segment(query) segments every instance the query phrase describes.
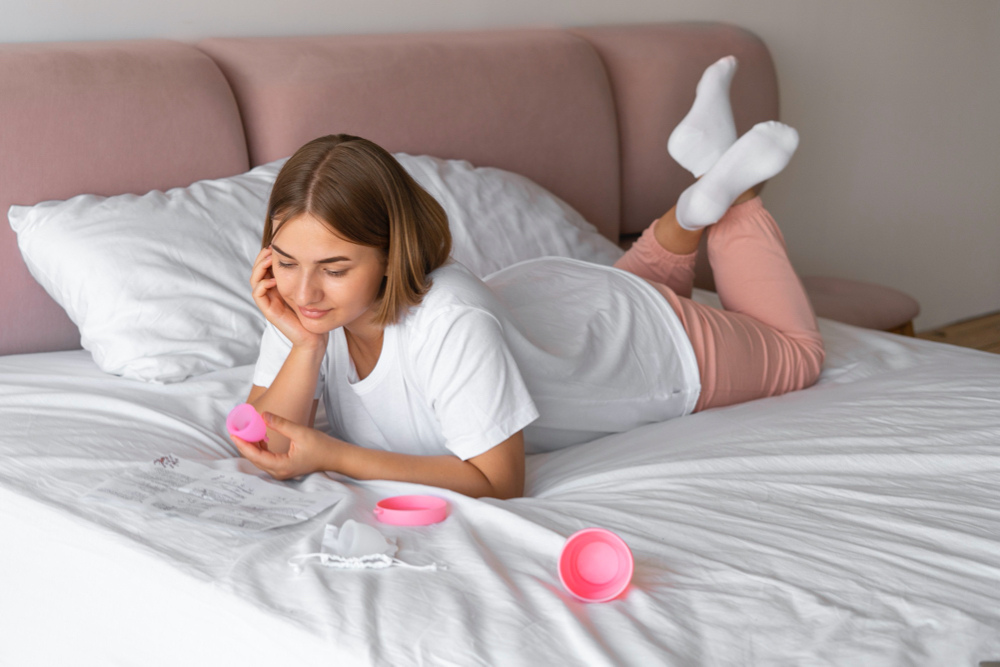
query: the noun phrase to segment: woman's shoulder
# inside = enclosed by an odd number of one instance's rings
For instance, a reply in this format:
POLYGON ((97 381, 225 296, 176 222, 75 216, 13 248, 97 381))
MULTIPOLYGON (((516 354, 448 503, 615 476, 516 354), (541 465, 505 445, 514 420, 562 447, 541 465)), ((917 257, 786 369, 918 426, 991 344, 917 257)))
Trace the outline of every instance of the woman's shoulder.
POLYGON ((465 266, 456 260, 450 258, 448 262, 429 274, 431 286, 422 301, 419 310, 425 319, 440 312, 456 308, 490 308, 492 293, 486 283, 465 266))
POLYGON ((496 317, 503 306, 496 298, 488 285, 460 262, 450 259, 447 263, 430 273, 431 286, 419 304, 408 313, 399 324, 404 332, 415 331, 424 331, 433 325, 440 329, 441 321, 452 321, 470 314, 481 313, 496 317))

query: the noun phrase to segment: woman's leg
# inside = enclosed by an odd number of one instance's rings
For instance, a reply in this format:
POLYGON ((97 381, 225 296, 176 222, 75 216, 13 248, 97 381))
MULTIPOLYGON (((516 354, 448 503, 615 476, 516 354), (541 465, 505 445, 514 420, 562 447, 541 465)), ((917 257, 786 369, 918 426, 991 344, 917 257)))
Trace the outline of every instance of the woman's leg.
POLYGON ((675 223, 669 224, 665 216, 652 223, 621 258, 613 266, 632 273, 652 282, 665 285, 681 296, 690 297, 692 293, 695 264, 701 231, 691 232, 680 227, 675 223))
MULTIPOLYGON (((701 305, 677 293, 668 286, 651 280, 676 311, 693 345, 700 370, 702 389, 695 411, 778 395, 814 384, 819 375, 824 357, 823 345, 810 302, 788 259, 783 238, 775 222, 757 197, 747 191, 709 231, 708 250, 719 296, 725 311, 701 305)), ((658 221, 667 228, 677 225, 674 208, 658 221)))
POLYGON ((694 106, 671 135, 667 150, 683 166, 700 179, 682 193, 677 206, 653 223, 616 266, 647 279, 663 294, 678 315, 693 345, 703 386, 695 411, 784 393, 812 385, 818 379, 825 353, 811 304, 788 259, 782 234, 752 188, 782 171, 799 143, 795 130, 778 122, 759 123, 737 141, 728 96, 730 82, 736 70, 736 59, 730 56, 708 67, 699 83, 694 106), (724 312, 691 301, 695 259, 701 232, 709 225, 708 256, 724 312))
MULTIPOLYGON (((704 228, 692 231, 683 228, 676 222, 675 207, 652 223, 621 258, 615 263, 614 267, 630 272, 649 281, 665 285, 679 295, 690 299, 692 293, 696 259, 700 241, 704 228)), ((756 196, 756 189, 750 189, 739 196, 734 205, 747 201, 756 196)))
MULTIPOLYGON (((671 133, 667 148, 671 156, 697 178, 705 174, 736 141, 736 132, 729 100, 730 83, 737 69, 737 59, 731 55, 720 59, 706 69, 699 81, 693 106, 671 133)), ((662 218, 655 220, 625 254, 613 265, 650 281, 666 285, 678 295, 690 297, 692 293, 695 265, 702 230, 690 231, 675 224, 672 210, 668 214, 671 220, 662 218)))

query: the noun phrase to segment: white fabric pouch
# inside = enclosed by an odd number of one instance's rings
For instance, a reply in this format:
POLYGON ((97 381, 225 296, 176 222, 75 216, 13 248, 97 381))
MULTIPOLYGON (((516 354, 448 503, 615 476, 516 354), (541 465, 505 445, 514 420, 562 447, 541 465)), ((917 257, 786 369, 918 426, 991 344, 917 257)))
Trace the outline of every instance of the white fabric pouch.
POLYGON ((288 562, 300 572, 304 563, 314 559, 324 566, 339 569, 383 569, 394 565, 423 570, 446 569, 436 563, 425 566, 417 566, 406 563, 394 557, 398 549, 393 538, 386 538, 374 527, 348 519, 341 528, 331 524, 326 525, 321 552, 294 555, 288 562))

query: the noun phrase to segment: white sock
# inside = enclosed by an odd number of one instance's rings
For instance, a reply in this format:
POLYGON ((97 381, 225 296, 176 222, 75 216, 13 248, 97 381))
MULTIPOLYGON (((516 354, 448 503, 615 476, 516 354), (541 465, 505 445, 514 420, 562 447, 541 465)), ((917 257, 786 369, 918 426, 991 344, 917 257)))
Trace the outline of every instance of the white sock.
POLYGON ((703 176, 680 195, 675 212, 678 222, 683 228, 693 231, 717 222, 728 210, 737 197, 750 188, 780 173, 788 163, 797 148, 799 138, 796 129, 776 121, 767 121, 756 125, 731 146, 703 176))
POLYGON ((704 174, 736 140, 736 132, 729 97, 730 84, 738 64, 735 56, 726 56, 707 68, 698 83, 694 104, 688 113, 672 132, 667 145, 669 154, 686 169, 698 177, 704 174))

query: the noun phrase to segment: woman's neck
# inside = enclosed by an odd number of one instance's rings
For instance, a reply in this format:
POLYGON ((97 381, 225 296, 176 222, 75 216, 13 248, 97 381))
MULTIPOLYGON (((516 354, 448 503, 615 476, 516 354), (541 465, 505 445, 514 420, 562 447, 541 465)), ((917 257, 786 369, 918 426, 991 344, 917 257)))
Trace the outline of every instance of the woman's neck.
POLYGON ((353 347, 360 350, 367 355, 373 353, 377 355, 381 348, 384 337, 384 329, 379 329, 368 332, 363 332, 359 333, 356 329, 344 326, 345 337, 353 347))
POLYGON ((374 323, 369 312, 364 317, 344 326, 344 330, 348 351, 360 379, 367 377, 374 369, 381 354, 384 337, 384 328, 374 323))

